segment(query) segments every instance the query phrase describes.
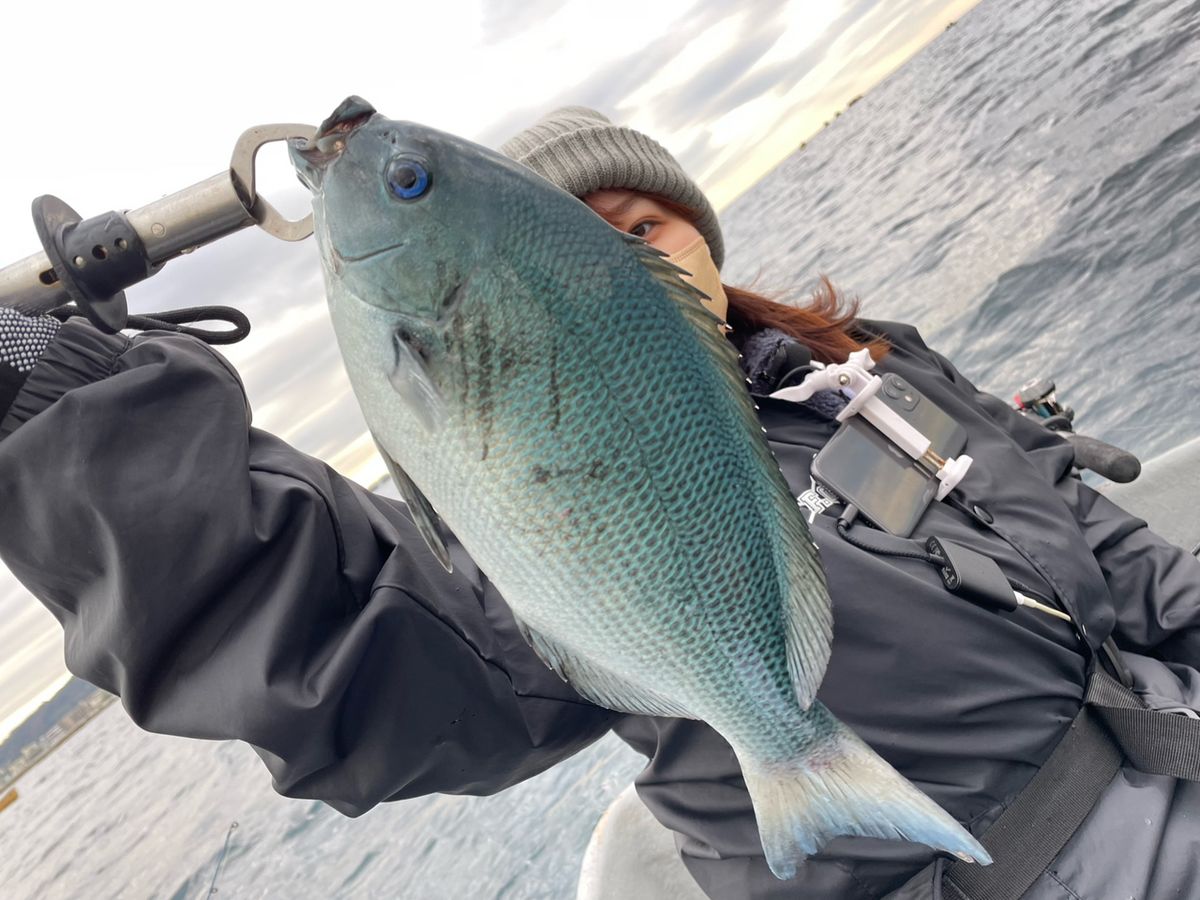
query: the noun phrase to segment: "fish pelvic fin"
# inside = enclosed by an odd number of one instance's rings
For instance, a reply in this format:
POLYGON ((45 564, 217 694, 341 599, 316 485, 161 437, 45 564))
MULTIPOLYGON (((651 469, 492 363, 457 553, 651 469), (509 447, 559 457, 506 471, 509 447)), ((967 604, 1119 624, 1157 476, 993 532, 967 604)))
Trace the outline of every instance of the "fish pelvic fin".
POLYGON ((819 851, 834 836, 845 835, 905 840, 926 844, 965 860, 986 865, 992 861, 986 849, 949 814, 897 772, 818 702, 806 715, 820 718, 816 728, 829 735, 803 758, 781 763, 765 763, 744 752, 736 751, 752 801, 767 862, 774 875, 782 881, 793 877, 806 857, 819 851))
POLYGON ((542 661, 573 687, 582 697, 595 704, 621 712, 639 715, 690 718, 695 718, 683 705, 658 692, 642 686, 579 654, 574 650, 539 631, 514 614, 519 631, 542 661))
POLYGON ((428 500, 420 489, 385 449, 372 432, 376 446, 399 493, 407 506, 419 533, 435 556, 448 573, 453 571, 452 564, 448 550, 437 526, 439 518, 428 500))

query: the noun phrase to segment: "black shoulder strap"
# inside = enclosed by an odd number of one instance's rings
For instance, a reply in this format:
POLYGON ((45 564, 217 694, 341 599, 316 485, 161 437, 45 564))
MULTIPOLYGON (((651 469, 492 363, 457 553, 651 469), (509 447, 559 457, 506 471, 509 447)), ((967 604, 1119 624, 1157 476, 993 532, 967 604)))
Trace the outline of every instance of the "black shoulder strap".
POLYGON ((1200 720, 1186 715, 1159 712, 1145 708, 1137 695, 1101 671, 1089 681, 1087 703, 1094 707, 1133 767, 1142 772, 1200 781, 1200 720))
MULTIPOLYGON (((1143 772, 1200 781, 1200 719, 1146 709, 1135 693, 1097 667, 1089 680, 1084 705, 1055 750, 1022 791, 980 838, 995 860, 987 867, 952 861, 944 864, 943 893, 952 900, 1015 900, 1023 896, 1080 826, 1125 760, 1143 772)), ((932 867, 914 878, 929 883, 932 867)))

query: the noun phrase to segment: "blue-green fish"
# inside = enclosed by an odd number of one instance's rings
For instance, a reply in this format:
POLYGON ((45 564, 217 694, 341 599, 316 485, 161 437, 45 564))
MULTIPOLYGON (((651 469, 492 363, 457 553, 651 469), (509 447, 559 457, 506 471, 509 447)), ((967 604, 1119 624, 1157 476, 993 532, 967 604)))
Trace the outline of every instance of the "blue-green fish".
POLYGON ((332 320, 349 379, 377 445, 428 544, 449 569, 438 519, 451 529, 503 594, 537 654, 586 698, 615 711, 703 719, 727 739, 737 754, 752 799, 767 861, 778 878, 791 877, 802 860, 838 834, 910 839, 984 862, 988 854, 952 817, 906 781, 814 699, 828 660, 832 630, 830 605, 816 547, 762 433, 733 348, 676 269, 644 241, 613 229, 584 204, 518 164, 471 142, 412 123, 388 120, 359 98, 350 97, 310 140, 290 147, 297 173, 313 192, 315 224, 332 320))

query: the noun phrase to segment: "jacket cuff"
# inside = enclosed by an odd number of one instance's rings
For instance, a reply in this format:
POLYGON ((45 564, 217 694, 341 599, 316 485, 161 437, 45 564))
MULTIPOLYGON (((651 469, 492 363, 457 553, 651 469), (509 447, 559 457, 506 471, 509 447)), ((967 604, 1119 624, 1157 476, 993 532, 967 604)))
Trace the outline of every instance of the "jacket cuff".
POLYGON ((0 441, 27 421, 50 406, 68 391, 103 379, 112 374, 117 359, 130 345, 130 339, 121 334, 111 335, 99 331, 84 317, 72 317, 64 323, 29 374, 5 415, 0 418, 0 441))

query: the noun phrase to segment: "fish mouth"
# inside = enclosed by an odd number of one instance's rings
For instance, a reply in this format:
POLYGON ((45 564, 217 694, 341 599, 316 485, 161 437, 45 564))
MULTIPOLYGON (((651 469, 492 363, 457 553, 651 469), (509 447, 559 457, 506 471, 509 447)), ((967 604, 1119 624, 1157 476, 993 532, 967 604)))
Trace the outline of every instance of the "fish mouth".
POLYGON ((339 264, 362 261, 400 248, 404 246, 406 242, 402 241, 397 243, 373 250, 358 254, 348 255, 341 252, 334 248, 332 252, 335 259, 339 264))
POLYGON ((289 149, 293 155, 317 170, 325 168, 343 152, 350 134, 378 113, 368 102, 353 94, 345 99, 321 125, 311 139, 294 138, 289 141, 289 149))

